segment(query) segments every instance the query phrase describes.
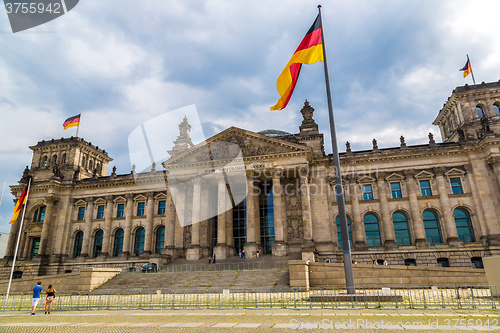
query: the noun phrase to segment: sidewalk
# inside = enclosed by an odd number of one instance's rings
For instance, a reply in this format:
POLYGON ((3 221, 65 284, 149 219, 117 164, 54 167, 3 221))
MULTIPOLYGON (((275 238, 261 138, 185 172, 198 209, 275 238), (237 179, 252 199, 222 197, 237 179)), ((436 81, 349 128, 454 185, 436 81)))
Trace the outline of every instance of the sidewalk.
POLYGON ((463 330, 473 332, 487 332, 500 331, 500 312, 494 310, 488 311, 446 310, 441 311, 435 310, 424 311, 418 310, 316 310, 292 310, 286 309, 264 310, 129 310, 112 311, 108 310, 78 311, 54 311, 50 314, 45 315, 42 309, 37 311, 35 316, 31 316, 29 312, 10 311, 0 313, 0 332, 173 332, 196 332, 215 331, 220 332, 239 331, 244 332, 259 331, 272 332, 295 331, 325 331, 335 329, 343 331, 371 332, 375 331, 386 332, 434 332, 443 331, 454 332, 463 330))

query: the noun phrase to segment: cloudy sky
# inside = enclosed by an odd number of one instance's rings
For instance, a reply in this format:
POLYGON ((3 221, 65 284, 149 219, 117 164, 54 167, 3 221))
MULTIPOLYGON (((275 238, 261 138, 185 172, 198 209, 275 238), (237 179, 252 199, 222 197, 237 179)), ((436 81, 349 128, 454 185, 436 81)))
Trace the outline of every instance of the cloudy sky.
MULTIPOLYGON (((315 118, 325 135, 326 151, 331 153, 323 67, 322 63, 304 66, 296 90, 287 108, 279 113, 268 110, 279 98, 275 86, 277 78, 317 15, 317 2, 306 0, 209 0, 205 1, 137 0, 82 0, 73 10, 52 22, 13 35, 5 10, 0 9, 0 188, 6 180, 6 189, 0 208, 0 232, 8 232, 13 204, 9 186, 16 184, 31 159, 30 146, 41 140, 75 135, 75 127, 63 131, 62 124, 67 117, 82 113, 80 136, 108 151, 120 173, 130 173, 128 137, 137 126, 166 112, 194 104, 207 138, 233 125, 253 131, 274 128, 296 133, 301 122, 300 109, 306 98, 316 110, 315 118)), ((345 151, 344 141, 350 141, 353 150, 369 149, 373 138, 377 138, 380 148, 399 145, 399 136, 404 135, 408 144, 427 143, 427 133, 433 132, 440 142, 439 131, 431 123, 454 88, 472 82, 470 76, 464 79, 459 71, 469 54, 477 82, 500 80, 500 38, 498 34, 498 17, 500 2, 485 0, 468 1, 462 0, 353 0, 325 2, 322 9, 336 125, 340 151, 345 151)), ((178 124, 171 124, 175 132, 178 124)))

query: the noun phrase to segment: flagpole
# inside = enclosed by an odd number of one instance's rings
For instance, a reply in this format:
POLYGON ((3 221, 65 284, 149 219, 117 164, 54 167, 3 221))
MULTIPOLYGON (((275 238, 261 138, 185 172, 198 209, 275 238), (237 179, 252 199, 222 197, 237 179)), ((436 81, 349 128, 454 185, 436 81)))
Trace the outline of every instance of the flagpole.
POLYGON ((467 55, 467 59, 471 70, 471 74, 473 81, 474 86, 476 84, 472 68, 469 58, 468 54, 467 55))
POLYGON ((0 207, 3 199, 4 191, 6 183, 6 181, 4 181, 4 182, 1 195, 0 198, 0 207))
POLYGON ((18 232, 18 234, 16 246, 14 255, 13 260, 10 276, 7 290, 6 299, 8 299, 12 280, 18 250, 20 239, 20 237, 22 233, 22 228, 28 199, 29 195, 31 181, 31 177, 29 177, 29 181, 28 184, 26 197, 22 215, 20 225, 18 232))
POLYGON ((321 10, 321 5, 318 5, 321 28, 322 45, 323 51, 325 76, 326 86, 328 105, 333 157, 335 176, 335 192, 337 200, 339 212, 339 219, 341 232, 342 246, 347 294, 355 294, 355 287, 353 273, 350 244, 349 240, 344 197, 344 191, 342 183, 340 164, 336 135, 333 111, 327 61, 324 35, 324 31, 322 23, 321 10))
POLYGON ((77 139, 78 137, 79 130, 81 119, 81 115, 80 113, 80 118, 78 124, 76 134, 77 139))

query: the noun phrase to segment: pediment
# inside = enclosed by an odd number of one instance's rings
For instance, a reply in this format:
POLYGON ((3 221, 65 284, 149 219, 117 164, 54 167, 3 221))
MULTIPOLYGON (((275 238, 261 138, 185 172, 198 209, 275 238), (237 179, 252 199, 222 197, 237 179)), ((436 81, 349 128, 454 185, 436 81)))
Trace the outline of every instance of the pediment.
POLYGON ((419 179, 431 178, 435 175, 432 173, 424 170, 415 175, 416 178, 419 179))
POLYGON ((86 201, 82 199, 80 199, 75 202, 75 206, 86 206, 86 201))
POLYGON ((386 178, 387 181, 400 181, 404 179, 404 176, 401 175, 397 173, 393 173, 387 177, 386 178))
POLYGON ((42 230, 42 227, 38 225, 32 224, 30 224, 27 228, 26 232, 31 235, 34 234, 41 234, 42 230))
POLYGON ((93 202, 95 203, 93 204, 97 205, 102 204, 100 205, 105 205, 106 203, 106 202, 103 198, 99 198, 93 202))
POLYGON ((181 164, 206 163, 216 161, 225 161, 237 159, 239 157, 245 159, 249 158, 285 154, 305 154, 312 153, 312 148, 298 144, 292 143, 276 138, 271 137, 234 127, 232 127, 187 150, 174 156, 162 164, 166 167, 181 164))
POLYGON ((376 181, 376 179, 369 176, 366 176, 366 175, 358 179, 358 182, 361 183, 372 183, 376 181))
POLYGON ((465 173, 466 172, 456 168, 453 168, 446 172, 445 171, 446 176, 450 177, 457 176, 463 176, 465 173))
POLYGON ((136 201, 146 201, 147 198, 145 198, 147 197, 141 194, 140 194, 136 196, 135 196, 133 200, 136 201))
POLYGON ((167 199, 167 195, 164 193, 160 193, 158 194, 154 197, 156 200, 167 199))
POLYGON ((119 203, 126 202, 126 200, 123 196, 119 196, 117 197, 112 201, 115 203, 119 203))

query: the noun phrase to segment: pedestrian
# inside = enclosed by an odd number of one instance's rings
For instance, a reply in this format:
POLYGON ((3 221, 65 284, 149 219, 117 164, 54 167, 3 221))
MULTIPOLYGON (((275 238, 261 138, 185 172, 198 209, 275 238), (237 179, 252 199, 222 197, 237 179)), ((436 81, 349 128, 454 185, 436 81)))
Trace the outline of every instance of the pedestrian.
POLYGON ((326 259, 326 263, 330 263, 330 259, 328 256, 326 259))
POLYGON ((244 260, 245 256, 245 251, 243 248, 242 253, 242 257, 244 260))
POLYGON ((354 262, 355 266, 357 263, 356 259, 354 262))
POLYGON ((209 256, 208 259, 208 264, 211 264, 212 256, 209 256))
POLYGON ((259 258, 260 257, 260 253, 258 249, 256 252, 256 257, 259 258))
POLYGON ((45 310, 45 314, 50 314, 51 309, 53 300, 54 300, 56 291, 50 283, 49 285, 46 292, 47 296, 46 297, 45 310))
POLYGON ((242 258, 242 251, 243 250, 239 249, 239 258, 242 258))
POLYGON ((35 315, 35 311, 36 307, 37 306, 40 299, 40 296, 43 289, 41 286, 42 282, 40 281, 38 281, 36 286, 33 288, 32 305, 32 311, 31 315, 35 315))
POLYGON ((216 261, 216 255, 214 252, 213 257, 213 262, 215 265, 216 261))
POLYGON ((388 261, 386 260, 384 260, 384 265, 388 265, 388 261))

